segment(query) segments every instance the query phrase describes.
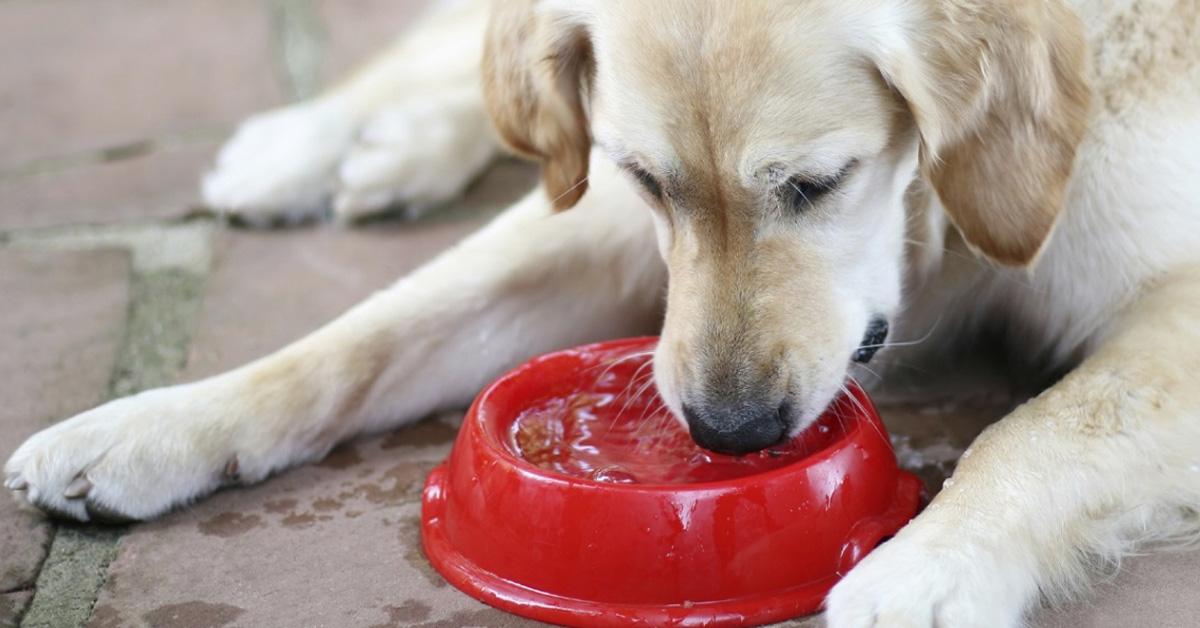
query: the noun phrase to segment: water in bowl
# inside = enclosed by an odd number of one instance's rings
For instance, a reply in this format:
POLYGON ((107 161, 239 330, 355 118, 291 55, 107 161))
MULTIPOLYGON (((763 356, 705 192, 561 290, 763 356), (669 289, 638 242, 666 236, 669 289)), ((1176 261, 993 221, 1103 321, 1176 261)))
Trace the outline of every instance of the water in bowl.
POLYGON ((540 400, 520 414, 510 429, 508 447, 520 457, 541 468, 564 475, 611 483, 642 484, 685 484, 727 480, 756 474, 786 466, 825 447, 841 434, 836 418, 822 420, 807 428, 799 437, 756 453, 740 456, 718 454, 702 449, 692 440, 685 426, 666 409, 651 388, 634 395, 628 388, 606 391, 601 380, 593 390, 540 400))

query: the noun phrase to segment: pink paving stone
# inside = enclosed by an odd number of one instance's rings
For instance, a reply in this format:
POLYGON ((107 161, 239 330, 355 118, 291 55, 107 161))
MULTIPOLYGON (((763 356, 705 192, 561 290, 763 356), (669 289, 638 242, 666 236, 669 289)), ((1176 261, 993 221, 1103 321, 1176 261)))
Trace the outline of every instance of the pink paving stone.
POLYGON ((383 50, 391 42, 418 22, 432 2, 428 0, 318 0, 317 9, 327 30, 329 42, 324 74, 324 84, 328 86, 344 79, 383 50))
POLYGON ((0 57, 11 61, 0 65, 0 170, 42 159, 107 148, 177 132, 213 128, 228 128, 250 113, 283 101, 271 48, 270 20, 265 3, 236 0, 110 0, 103 2, 75 2, 71 0, 22 0, 0 3, 0 57))
POLYGON ((162 151, 123 160, 29 177, 0 184, 0 231, 68 224, 113 222, 123 220, 179 217, 201 204, 198 188, 199 177, 211 164, 216 148, 215 143, 173 151, 162 151))
MULTIPOLYGON (((0 332, 0 382, 4 382, 0 410, 0 461, 6 460, 25 438, 57 421, 94 406, 104 399, 114 363, 122 339, 129 296, 129 262, 126 254, 118 251, 46 252, 0 249, 0 332)), ((48 544, 50 528, 40 517, 18 509, 8 490, 0 490, 0 593, 31 585, 48 544)))

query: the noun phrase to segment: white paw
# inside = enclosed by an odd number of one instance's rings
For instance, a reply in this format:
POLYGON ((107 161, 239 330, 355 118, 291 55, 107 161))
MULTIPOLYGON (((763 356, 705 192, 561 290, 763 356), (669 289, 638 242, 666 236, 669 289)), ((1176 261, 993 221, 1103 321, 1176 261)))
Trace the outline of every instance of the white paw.
POLYGON ((256 226, 293 222, 323 214, 332 202, 335 217, 348 222, 402 206, 412 215, 459 196, 499 152, 499 144, 491 131, 477 86, 409 96, 382 107, 363 122, 351 103, 331 97, 263 113, 246 120, 222 149, 213 168, 205 177, 201 187, 206 203, 215 210, 256 226))
POLYGON ((240 466, 227 431, 218 422, 199 419, 211 415, 211 396, 192 385, 151 391, 108 403, 35 434, 18 449, 4 467, 7 488, 14 490, 19 498, 52 515, 84 521, 112 521, 149 519, 210 492, 222 485, 256 472, 243 461, 240 466))
POLYGON ((338 167, 333 210, 338 220, 351 221, 402 205, 412 218, 429 208, 459 196, 498 153, 498 144, 480 107, 478 94, 463 89, 461 93, 439 93, 435 97, 415 98, 394 104, 376 113, 365 125, 338 167))
POLYGON ((321 213, 328 204, 333 178, 337 165, 352 143, 360 125, 349 106, 339 100, 316 100, 271 111, 248 118, 220 151, 213 169, 203 179, 202 192, 206 203, 216 211, 234 216, 253 224, 302 218, 321 213))
POLYGON ((826 620, 828 628, 1015 628, 1020 626, 1023 610, 1036 593, 1033 579, 1015 556, 1007 557, 982 548, 949 528, 926 525, 919 518, 896 537, 877 548, 834 587, 826 602, 826 620))

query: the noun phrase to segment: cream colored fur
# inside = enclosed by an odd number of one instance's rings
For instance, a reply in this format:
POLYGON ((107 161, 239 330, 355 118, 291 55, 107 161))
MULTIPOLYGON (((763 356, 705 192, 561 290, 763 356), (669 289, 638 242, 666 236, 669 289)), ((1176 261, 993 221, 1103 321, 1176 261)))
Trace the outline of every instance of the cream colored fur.
POLYGON ((485 41, 485 6, 476 2, 443 17, 341 88, 311 103, 249 121, 226 148, 205 185, 209 201, 229 211, 260 215, 317 207, 330 192, 346 214, 387 201, 450 197, 491 156, 496 140, 478 132, 486 95, 503 140, 546 163, 546 184, 476 235, 314 334, 269 357, 212 379, 117 400, 36 434, 6 464, 7 486, 43 510, 76 519, 153 517, 232 482, 254 482, 277 470, 315 459, 353 434, 392 428, 442 407, 463 405, 491 376, 534 353, 590 340, 651 331, 660 319, 660 293, 671 278, 655 374, 663 396, 678 411, 699 399, 751 391, 786 404, 791 431, 803 429, 840 389, 869 318, 888 315, 894 340, 926 339, 914 345, 884 348, 878 366, 930 364, 984 328, 1004 333, 1015 360, 1069 374, 982 434, 929 508, 846 576, 827 600, 831 627, 1015 627, 1040 595, 1066 595, 1088 583, 1090 567, 1150 544, 1187 542, 1200 536, 1200 386, 1200 163, 1200 5, 1193 0, 867 0, 856 2, 514 0, 498 3, 483 72, 428 72, 444 62, 474 66, 479 48, 432 55, 442 44, 485 41), (354 135, 383 115, 396 124, 448 129, 415 145, 393 144, 368 184, 354 185, 354 135), (797 212, 786 200, 788 181, 833 176, 850 164, 837 190, 797 212), (433 159, 427 187, 403 185, 421 159, 433 159))

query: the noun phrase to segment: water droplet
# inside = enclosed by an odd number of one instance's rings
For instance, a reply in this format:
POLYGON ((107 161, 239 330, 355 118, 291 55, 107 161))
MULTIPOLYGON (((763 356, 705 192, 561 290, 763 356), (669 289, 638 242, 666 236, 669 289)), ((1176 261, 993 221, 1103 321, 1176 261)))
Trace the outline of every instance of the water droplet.
POLYGON ((636 477, 627 470, 617 465, 611 465, 595 470, 591 475, 591 479, 601 482, 629 484, 633 484, 637 483, 636 477))

